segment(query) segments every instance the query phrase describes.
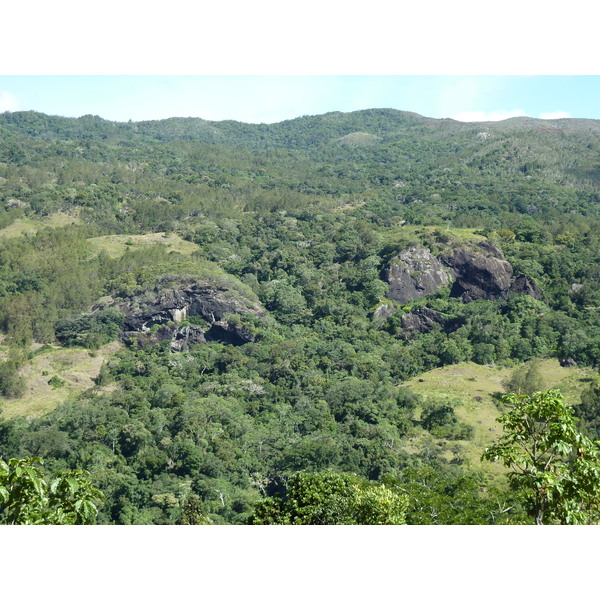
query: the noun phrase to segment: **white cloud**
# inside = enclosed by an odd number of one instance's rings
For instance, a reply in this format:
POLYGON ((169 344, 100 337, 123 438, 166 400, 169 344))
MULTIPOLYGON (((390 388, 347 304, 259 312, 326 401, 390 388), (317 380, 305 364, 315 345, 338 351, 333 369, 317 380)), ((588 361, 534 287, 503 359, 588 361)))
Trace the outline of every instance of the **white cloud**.
POLYGON ((437 100, 437 112, 446 115, 451 114, 467 107, 472 107, 481 106, 481 100, 487 96, 487 91, 485 88, 485 81, 480 78, 472 77, 446 77, 440 78, 439 83, 441 86, 435 93, 437 100))
POLYGON ((14 111, 19 109, 18 101, 13 95, 7 92, 0 90, 0 113, 7 111, 14 111))
POLYGON ((557 110, 552 112, 542 113, 539 116, 540 119, 555 119, 572 118, 571 114, 567 112, 561 110, 557 110))
POLYGON ((451 117, 452 119, 465 122, 499 121, 515 117, 523 116, 527 116, 524 110, 520 109, 507 110, 502 109, 488 112, 482 111, 473 111, 458 113, 451 117))

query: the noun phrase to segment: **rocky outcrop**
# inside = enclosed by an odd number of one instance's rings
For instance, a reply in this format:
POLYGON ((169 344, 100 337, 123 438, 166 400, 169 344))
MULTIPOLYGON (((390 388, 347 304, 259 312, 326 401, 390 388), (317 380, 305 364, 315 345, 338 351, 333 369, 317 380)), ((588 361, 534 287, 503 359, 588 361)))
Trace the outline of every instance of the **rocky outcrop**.
POLYGON ((413 308, 410 312, 402 317, 402 325, 400 330, 397 334, 398 339, 408 339, 420 333, 428 333, 435 330, 439 330, 445 333, 450 333, 459 329, 462 325, 461 320, 456 318, 450 318, 437 311, 424 306, 413 308))
POLYGON ((226 283, 217 283, 210 281, 202 281, 192 277, 176 276, 167 276, 157 281, 153 289, 129 296, 117 298, 102 306, 117 310, 125 315, 122 334, 122 338, 125 343, 141 348, 169 340, 171 350, 186 350, 189 344, 210 341, 221 341, 236 345, 255 341, 255 337, 239 319, 239 315, 252 315, 263 317, 266 313, 257 301, 244 295, 226 283), (185 322, 193 317, 194 324, 185 322))
POLYGON ((205 333, 204 329, 198 326, 188 325, 179 326, 177 323, 169 323, 148 331, 124 331, 122 335, 122 340, 128 345, 140 349, 155 345, 165 341, 169 341, 171 350, 180 351, 187 350, 190 343, 199 343, 206 342, 205 333))
POLYGON ((383 274, 384 279, 389 285, 389 291, 387 297, 398 302, 403 303, 434 293, 439 289, 449 284, 451 280, 448 272, 434 255, 428 249, 416 247, 410 247, 400 252, 393 260, 383 274))
POLYGON ((577 366, 577 362, 572 358, 571 357, 567 357, 560 360, 560 366, 563 367, 573 367, 577 366))
MULTIPOLYGON (((389 285, 387 298, 403 304, 421 297, 433 294, 445 286, 452 285, 450 295, 461 298, 465 303, 477 300, 493 300, 507 297, 510 292, 527 294, 536 299, 541 299, 541 292, 535 280, 521 274, 513 280, 513 269, 509 262, 505 260, 500 250, 486 240, 477 244, 459 248, 455 248, 438 258, 427 249, 414 246, 408 247, 393 258, 388 267, 383 273, 383 278, 389 285)), ((390 308, 382 309, 382 313, 390 312, 390 308)))
POLYGON ((535 280, 531 279, 522 273, 513 280, 509 289, 510 292, 527 294, 537 300, 540 300, 542 296, 541 291, 535 280))
POLYGON ((380 322, 385 320, 391 316, 396 312, 396 307, 393 302, 387 300, 376 307, 373 313, 373 319, 380 322))
POLYGON ((464 302, 468 302, 480 299, 490 300, 505 297, 510 287, 513 273, 512 266, 503 257, 499 250, 490 244, 483 241, 477 249, 469 250, 463 248, 455 249, 452 255, 446 256, 442 259, 456 278, 451 291, 451 297, 460 297, 464 302))
POLYGON ((484 240, 485 241, 480 241, 477 245, 478 249, 479 249, 486 253, 487 255, 498 259, 504 261, 504 257, 501 251, 496 247, 488 241, 484 240))
POLYGON ((218 341, 235 345, 239 345, 250 342, 256 342, 256 337, 244 325, 232 319, 214 322, 210 328, 205 334, 206 341, 218 341))
POLYGON ((443 327, 446 322, 446 317, 440 313, 427 307, 419 307, 402 317, 402 329, 397 336, 402 339, 406 339, 416 332, 423 333, 428 333, 432 331, 438 326, 443 327))
POLYGON ((125 315, 125 325, 129 330, 144 331, 157 324, 164 324, 170 322, 180 322, 192 316, 200 316, 210 324, 223 319, 224 315, 253 313, 259 316, 264 316, 265 312, 257 302, 245 297, 226 284, 218 284, 210 282, 203 282, 191 277, 169 276, 159 280, 153 289, 130 297, 116 299, 112 306, 125 315))

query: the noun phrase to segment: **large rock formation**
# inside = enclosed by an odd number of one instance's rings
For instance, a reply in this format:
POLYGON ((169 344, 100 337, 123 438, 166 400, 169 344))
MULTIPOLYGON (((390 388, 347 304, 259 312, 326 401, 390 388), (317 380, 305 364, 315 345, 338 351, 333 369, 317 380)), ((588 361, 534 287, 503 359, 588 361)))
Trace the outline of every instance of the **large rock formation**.
POLYGON ((505 297, 510 287, 513 273, 512 266, 503 257, 499 250, 490 244, 484 242, 476 249, 455 249, 452 255, 446 256, 442 259, 456 278, 451 291, 451 297, 460 297, 465 302, 481 299, 489 300, 505 297))
POLYGON ((527 294, 537 300, 540 300, 542 295, 539 287, 535 281, 523 274, 519 274, 512 282, 509 289, 510 292, 527 294))
POLYGON ((403 304, 421 297, 433 294, 443 287, 453 284, 449 295, 460 298, 465 302, 482 299, 487 300, 506 298, 510 292, 527 294, 537 299, 541 299, 541 292, 535 281, 521 274, 513 280, 513 269, 509 262, 505 260, 500 250, 488 242, 482 241, 477 244, 453 249, 437 258, 426 248, 412 246, 407 248, 394 257, 383 274, 383 279, 389 283, 387 298, 403 304))
POLYGON ((402 317, 402 328, 398 335, 402 339, 407 339, 414 333, 429 333, 439 326, 443 329, 446 323, 446 317, 440 313, 427 307, 418 307, 402 317))
POLYGON ((434 255, 427 248, 409 247, 399 253, 391 262, 388 268, 384 272, 384 278, 389 284, 388 298, 403 303, 434 293, 440 288, 448 285, 451 280, 448 272, 434 255))
POLYGON ((119 311, 125 315, 122 338, 125 343, 139 347, 152 345, 169 340, 172 350, 185 350, 190 343, 210 341, 222 341, 236 345, 255 341, 254 334, 239 321, 239 315, 249 314, 261 317, 267 314, 257 301, 242 294, 226 283, 217 283, 184 276, 167 276, 158 280, 154 288, 143 292, 115 299, 103 305, 119 311), (193 317, 194 324, 184 322, 193 317))
POLYGON ((387 300, 375 308, 373 315, 373 319, 380 322, 384 321, 391 316, 396 313, 396 307, 393 302, 387 300))

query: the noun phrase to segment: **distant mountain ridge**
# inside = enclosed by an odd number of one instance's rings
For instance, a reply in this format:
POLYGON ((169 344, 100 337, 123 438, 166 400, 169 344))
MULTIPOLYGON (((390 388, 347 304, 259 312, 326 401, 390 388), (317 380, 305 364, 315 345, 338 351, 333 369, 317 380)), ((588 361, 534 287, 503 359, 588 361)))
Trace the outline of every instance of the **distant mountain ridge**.
MULTIPOLYGON (((74 118, 51 116, 31 111, 0 114, 0 142, 5 146, 4 155, 0 149, 0 162, 16 162, 25 144, 30 152, 44 144, 70 143, 55 151, 92 156, 76 148, 83 142, 96 145, 95 157, 107 156, 116 149, 123 160, 138 160, 152 146, 171 143, 180 146, 172 152, 195 153, 203 145, 227 154, 238 152, 265 153, 259 160, 273 162, 272 152, 281 152, 277 160, 310 160, 313 168, 339 179, 341 171, 331 170, 334 164, 345 163, 343 180, 349 183, 348 172, 367 165, 376 171, 370 177, 375 186, 385 180, 401 178, 407 170, 418 171, 429 180, 431 172, 449 169, 454 172, 469 171, 469 178, 490 175, 507 177, 516 182, 524 178, 536 177, 542 186, 548 180, 563 185, 596 191, 600 186, 600 119, 563 119, 547 120, 523 117, 487 122, 462 122, 450 119, 434 119, 410 112, 393 109, 368 109, 351 112, 331 112, 320 115, 304 116, 272 124, 249 124, 231 120, 221 121, 177 117, 161 120, 123 123, 113 122, 91 115, 74 118)), ((232 155, 226 160, 233 167, 239 163, 239 157, 232 155)))
POLYGON ((311 139, 308 131, 324 140, 359 132, 368 133, 385 138, 407 130, 439 131, 444 133, 457 132, 466 132, 479 129, 506 133, 524 131, 579 133, 600 133, 600 120, 575 118, 547 120, 528 117, 515 117, 501 121, 463 122, 447 118, 437 119, 423 116, 413 112, 390 109, 366 109, 352 112, 330 112, 319 115, 303 116, 271 124, 253 124, 233 120, 211 121, 194 117, 174 117, 165 119, 133 122, 113 122, 94 115, 87 115, 77 118, 53 116, 33 111, 7 112, 0 114, 0 126, 5 127, 10 131, 34 136, 87 137, 95 135, 113 137, 136 134, 161 140, 194 140, 209 143, 222 143, 237 139, 242 135, 256 141, 277 140, 281 146, 288 144, 297 145, 295 138, 300 130, 305 133, 299 137, 305 142, 311 139))

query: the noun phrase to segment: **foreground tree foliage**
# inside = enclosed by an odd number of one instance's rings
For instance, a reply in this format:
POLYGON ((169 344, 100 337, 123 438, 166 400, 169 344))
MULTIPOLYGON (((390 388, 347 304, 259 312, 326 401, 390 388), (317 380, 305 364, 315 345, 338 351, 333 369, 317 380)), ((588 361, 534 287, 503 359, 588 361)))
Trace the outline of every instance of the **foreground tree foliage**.
POLYGON ((509 490, 502 488, 487 489, 486 480, 482 473, 471 470, 467 471, 451 465, 443 469, 437 468, 433 463, 425 466, 405 468, 397 477, 385 475, 380 480, 389 488, 408 497, 409 505, 406 515, 406 523, 410 525, 457 525, 494 524, 519 524, 525 522, 527 516, 521 505, 509 490))
POLYGON ((88 472, 83 470, 73 470, 59 473, 48 483, 38 465, 43 465, 43 459, 36 457, 23 459, 10 459, 7 463, 0 459, 0 524, 16 525, 61 524, 93 524, 98 512, 97 503, 103 499, 103 494, 90 483, 88 472))
POLYGON ((486 450, 482 458, 491 461, 500 461, 511 470, 508 476, 512 488, 521 496, 529 514, 537 524, 586 524, 597 523, 600 518, 598 496, 600 492, 600 453, 598 442, 594 442, 578 431, 572 408, 565 405, 563 397, 557 389, 544 392, 535 392, 532 396, 511 394, 502 397, 513 407, 509 412, 498 418, 505 432, 498 442, 486 450))
POLYGON ((290 476, 282 496, 269 498, 258 504, 253 515, 249 520, 249 524, 322 525, 400 525, 406 522, 405 514, 408 507, 408 498, 388 488, 383 484, 374 484, 351 474, 341 474, 330 472, 314 473, 300 472, 290 476))

